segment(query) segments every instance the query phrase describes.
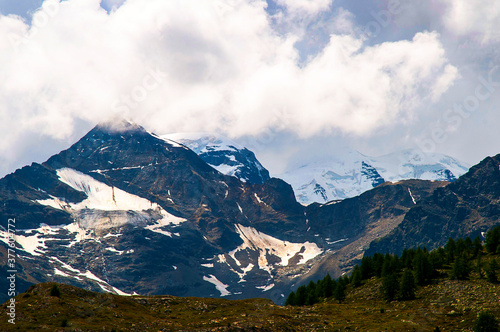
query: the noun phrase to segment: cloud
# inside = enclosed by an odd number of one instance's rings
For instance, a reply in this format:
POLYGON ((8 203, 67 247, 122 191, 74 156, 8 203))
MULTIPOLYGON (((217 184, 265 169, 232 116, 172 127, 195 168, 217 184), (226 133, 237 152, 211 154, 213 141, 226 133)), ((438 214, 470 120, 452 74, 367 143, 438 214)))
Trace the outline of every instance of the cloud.
MULTIPOLYGON (((129 0, 109 13, 101 7, 99 0, 46 0, 43 7, 33 15, 33 22, 30 26, 17 16, 0 16, 0 128, 5 138, 0 143, 0 155, 14 156, 23 152, 11 150, 29 134, 62 140, 72 136, 79 122, 95 123, 119 116, 130 118, 159 133, 179 131, 218 131, 232 136, 255 135, 269 129, 292 132, 305 137, 333 131, 350 135, 367 135, 385 126, 411 121, 422 104, 435 101, 452 85, 458 71, 448 63, 437 33, 429 32, 419 33, 411 40, 390 42, 368 47, 351 35, 332 34, 324 49, 305 63, 300 63, 295 44, 300 37, 293 33, 279 34, 273 27, 264 1, 253 0, 217 1, 195 0, 129 0)), ((324 2, 287 2, 288 6, 322 8, 324 2)))
POLYGON ((321 12, 329 9, 333 1, 334 0, 276 0, 277 4, 287 9, 288 12, 295 14, 302 14, 315 15, 321 12))
POLYGON ((497 42, 500 41, 500 3, 495 1, 479 0, 475 1, 459 0, 439 0, 443 3, 447 5, 447 9, 443 19, 446 28, 460 36, 472 35, 477 37, 481 43, 497 42))

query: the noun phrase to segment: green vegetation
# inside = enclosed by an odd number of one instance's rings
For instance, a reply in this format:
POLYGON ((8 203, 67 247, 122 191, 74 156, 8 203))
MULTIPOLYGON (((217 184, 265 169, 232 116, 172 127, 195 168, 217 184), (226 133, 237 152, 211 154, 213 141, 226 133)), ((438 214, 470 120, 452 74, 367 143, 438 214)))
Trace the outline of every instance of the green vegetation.
POLYGON ((425 248, 409 249, 404 249, 401 256, 386 254, 375 254, 371 257, 363 257, 360 264, 353 268, 350 278, 344 277, 333 281, 329 275, 316 284, 312 280, 307 286, 301 286, 297 289, 297 293, 292 292, 287 300, 285 305, 300 306, 316 304, 330 297, 325 291, 325 283, 332 282, 333 296, 340 304, 345 298, 345 292, 348 285, 353 288, 359 287, 367 280, 374 277, 381 279, 380 293, 382 298, 388 302, 395 300, 410 300, 414 299, 417 286, 421 287, 431 284, 435 278, 441 278, 446 270, 450 280, 468 280, 473 271, 474 259, 476 272, 481 279, 486 272, 487 280, 491 283, 498 283, 497 271, 499 267, 495 259, 491 259, 488 264, 484 265, 481 260, 487 253, 491 255, 500 254, 500 225, 486 233, 485 249, 478 236, 473 242, 470 238, 456 240, 450 237, 444 248, 440 247, 430 252, 425 248))

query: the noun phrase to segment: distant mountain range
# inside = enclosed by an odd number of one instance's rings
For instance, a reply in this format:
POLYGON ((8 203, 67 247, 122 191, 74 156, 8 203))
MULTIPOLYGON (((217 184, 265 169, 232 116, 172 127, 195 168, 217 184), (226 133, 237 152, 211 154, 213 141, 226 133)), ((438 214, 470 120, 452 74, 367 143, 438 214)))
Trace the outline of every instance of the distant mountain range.
POLYGON ((395 182, 408 179, 415 179, 452 182, 469 170, 468 165, 448 156, 435 153, 423 153, 418 150, 406 150, 379 157, 370 157, 349 149, 344 149, 340 154, 329 160, 304 165, 277 176, 291 184, 299 202, 306 205, 315 202, 324 203, 330 201, 354 197, 386 181, 395 182))
MULTIPOLYGON (((416 179, 452 182, 469 170, 469 165, 448 156, 435 153, 423 153, 418 150, 405 150, 379 157, 372 157, 366 156, 352 149, 344 148, 333 158, 316 162, 312 162, 293 169, 277 176, 292 185, 296 197, 299 202, 306 205, 316 202, 321 203, 353 197, 358 195, 387 181, 396 182, 401 180, 416 179)), ((269 173, 256 158, 253 152, 222 136, 205 133, 179 133, 164 136, 187 146, 194 151, 206 162, 226 175, 231 175, 252 183, 264 183, 269 177, 269 173)))

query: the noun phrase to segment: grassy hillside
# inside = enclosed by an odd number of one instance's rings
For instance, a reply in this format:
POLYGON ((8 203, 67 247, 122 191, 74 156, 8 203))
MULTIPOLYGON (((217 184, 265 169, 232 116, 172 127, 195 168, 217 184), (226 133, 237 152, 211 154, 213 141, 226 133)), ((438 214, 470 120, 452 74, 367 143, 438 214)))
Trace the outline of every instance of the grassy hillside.
POLYGON ((340 304, 331 298, 313 306, 295 307, 289 306, 285 307, 277 306, 267 299, 255 299, 232 301, 220 299, 194 298, 179 298, 168 296, 139 296, 129 297, 91 292, 59 283, 60 296, 50 296, 54 283, 39 284, 31 287, 27 292, 16 297, 16 325, 9 324, 6 319, 7 303, 1 306, 0 331, 32 331, 36 330, 59 331, 344 331, 348 330, 369 331, 434 331, 437 326, 442 331, 471 331, 479 311, 488 311, 500 318, 500 286, 479 278, 474 272, 469 280, 461 281, 444 278, 435 280, 433 284, 417 289, 416 300, 385 302, 380 295, 380 279, 372 278, 359 287, 353 289, 348 286, 346 300, 340 304))

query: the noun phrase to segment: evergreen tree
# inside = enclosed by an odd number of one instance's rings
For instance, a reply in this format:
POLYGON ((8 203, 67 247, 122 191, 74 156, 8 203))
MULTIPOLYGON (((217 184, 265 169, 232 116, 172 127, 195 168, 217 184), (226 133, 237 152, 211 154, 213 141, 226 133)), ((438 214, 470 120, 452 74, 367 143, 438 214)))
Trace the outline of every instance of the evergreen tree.
POLYGON ((306 288, 306 298, 305 305, 312 305, 318 302, 319 302, 317 294, 316 284, 314 281, 310 281, 306 288))
POLYGON ((487 280, 491 283, 498 283, 497 273, 496 272, 499 267, 495 259, 491 260, 487 267, 486 272, 487 280))
POLYGON ((476 264, 475 269, 477 274, 478 273, 480 279, 483 279, 484 277, 482 269, 482 262, 481 257, 479 254, 476 259, 476 264))
POLYGON ((452 267, 452 269, 450 277, 452 279, 465 280, 469 277, 471 270, 468 260, 463 256, 459 256, 455 261, 452 267))
POLYGON ((362 279, 362 275, 361 270, 357 264, 353 269, 351 276, 351 283, 353 286, 354 287, 359 287, 361 284, 362 279))
POLYGON ((447 256, 447 263, 451 263, 454 261, 456 248, 456 244, 453 238, 450 237, 448 240, 447 244, 445 245, 445 249, 447 256))
POLYGON ((415 282, 413 274, 410 269, 405 269, 402 278, 400 288, 400 298, 403 300, 411 300, 415 298, 416 283, 415 282))
POLYGON ((480 236, 477 236, 474 241, 473 244, 473 257, 478 257, 482 252, 483 248, 482 243, 479 237, 480 236))
POLYGON ((326 292, 325 287, 326 289, 326 277, 317 282, 316 287, 316 295, 318 299, 325 298, 326 298, 325 294, 326 292))
POLYGON ((300 286, 297 290, 295 298, 295 302, 297 306, 301 306, 305 305, 307 298, 306 286, 300 286))
POLYGON ((311 293, 307 293, 305 304, 305 305, 310 306, 315 304, 319 302, 318 298, 317 297, 315 292, 309 292, 311 293))
POLYGON ((488 252, 493 254, 497 252, 497 248, 499 247, 500 243, 500 227, 496 227, 487 232, 485 242, 485 246, 488 252))
POLYGON ((400 261, 401 260, 402 267, 410 269, 413 267, 412 264, 415 252, 413 249, 407 249, 405 248, 402 253, 401 257, 400 261))
POLYGON ((382 270, 384 262, 384 255, 380 254, 381 253, 377 253, 373 255, 373 267, 375 275, 375 276, 380 277, 381 277, 382 273, 382 270))
POLYGON ((400 261, 399 256, 386 254, 384 258, 384 263, 383 263, 381 276, 384 277, 385 275, 392 274, 399 272, 400 268, 400 261))
POLYGON ((344 284, 345 283, 338 281, 334 291, 334 298, 340 303, 344 300, 346 296, 345 292, 346 288, 344 284))
POLYGON ((335 289, 336 285, 336 281, 331 278, 333 277, 330 277, 330 274, 327 274, 325 278, 326 282, 325 283, 325 297, 332 297, 333 295, 333 290, 335 289))
POLYGON ((498 332, 499 330, 498 322, 494 315, 490 313, 486 312, 481 312, 478 316, 475 323, 474 330, 476 332, 498 332))
POLYGON ((365 280, 369 279, 373 276, 375 275, 373 265, 373 261, 371 257, 363 257, 361 261, 361 264, 360 268, 362 276, 362 279, 365 280))
POLYGON ((394 300, 399 292, 399 284, 397 276, 394 274, 390 274, 383 277, 381 289, 384 299, 388 302, 394 300))
POLYGON ((433 274, 433 270, 430 262, 428 256, 423 251, 417 250, 413 263, 414 267, 415 280, 418 285, 425 285, 429 283, 431 279, 433 274))
POLYGON ((474 254, 473 253, 473 243, 470 237, 466 237, 465 240, 465 244, 466 252, 470 255, 474 254))
POLYGON ((444 250, 440 251, 438 250, 443 248, 439 248, 439 249, 431 251, 429 255, 429 262, 433 271, 435 271, 438 269, 442 269, 443 267, 446 255, 444 251, 444 250))
POLYGON ((458 240, 457 238, 456 244, 455 255, 458 256, 464 254, 466 251, 466 247, 465 240, 461 238, 459 238, 458 240))
POLYGON ((296 295, 294 291, 292 291, 287 298, 285 302, 285 306, 289 306, 287 305, 293 306, 297 305, 296 300, 296 295))

